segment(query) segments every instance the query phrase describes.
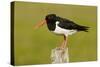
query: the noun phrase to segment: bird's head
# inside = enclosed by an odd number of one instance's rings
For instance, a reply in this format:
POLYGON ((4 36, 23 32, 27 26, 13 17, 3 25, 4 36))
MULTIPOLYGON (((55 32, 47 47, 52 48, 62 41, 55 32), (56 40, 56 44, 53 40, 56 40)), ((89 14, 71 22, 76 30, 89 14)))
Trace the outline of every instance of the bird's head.
POLYGON ((35 29, 36 29, 42 26, 47 23, 56 21, 56 14, 49 14, 47 15, 46 15, 45 19, 37 24, 35 25, 35 29))
POLYGON ((56 21, 56 14, 50 14, 45 17, 46 22, 52 21, 56 21))

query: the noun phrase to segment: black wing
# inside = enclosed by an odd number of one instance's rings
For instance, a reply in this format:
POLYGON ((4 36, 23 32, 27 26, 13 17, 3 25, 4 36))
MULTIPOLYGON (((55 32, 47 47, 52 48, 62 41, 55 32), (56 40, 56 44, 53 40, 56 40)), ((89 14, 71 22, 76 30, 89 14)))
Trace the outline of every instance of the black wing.
POLYGON ((89 32, 87 31, 89 27, 86 26, 82 26, 77 24, 70 20, 64 18, 58 17, 57 16, 57 20, 61 22, 57 25, 60 27, 66 29, 73 30, 82 31, 89 32))

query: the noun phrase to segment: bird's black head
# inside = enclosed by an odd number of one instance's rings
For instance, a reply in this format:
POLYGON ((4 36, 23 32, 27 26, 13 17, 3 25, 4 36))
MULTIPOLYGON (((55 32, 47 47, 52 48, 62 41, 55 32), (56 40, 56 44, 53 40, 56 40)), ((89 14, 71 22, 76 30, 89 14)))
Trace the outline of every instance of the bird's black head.
POLYGON ((45 19, 47 22, 52 21, 56 21, 56 14, 48 14, 45 18, 45 19))

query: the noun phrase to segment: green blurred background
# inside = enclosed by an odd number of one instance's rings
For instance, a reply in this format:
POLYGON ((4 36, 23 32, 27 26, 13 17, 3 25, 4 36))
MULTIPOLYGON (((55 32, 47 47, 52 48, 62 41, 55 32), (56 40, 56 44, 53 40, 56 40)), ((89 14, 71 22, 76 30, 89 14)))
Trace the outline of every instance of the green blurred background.
POLYGON ((53 13, 57 14, 57 15, 74 21, 78 24, 85 25, 90 27, 89 32, 80 32, 75 34, 71 36, 69 36, 68 44, 69 46, 69 54, 70 62, 76 62, 89 61, 93 61, 97 60, 97 37, 96 39, 97 30, 96 26, 97 22, 97 7, 95 6, 89 6, 71 5, 58 4, 40 3, 22 2, 15 2, 14 10, 15 8, 14 17, 15 15, 14 22, 14 41, 15 61, 15 65, 19 65, 36 64, 47 64, 51 63, 50 58, 50 54, 52 49, 58 46, 62 42, 63 38, 62 36, 58 36, 53 34, 49 31, 48 30, 46 25, 45 25, 39 29, 34 29, 34 25, 44 19, 47 14, 53 13))

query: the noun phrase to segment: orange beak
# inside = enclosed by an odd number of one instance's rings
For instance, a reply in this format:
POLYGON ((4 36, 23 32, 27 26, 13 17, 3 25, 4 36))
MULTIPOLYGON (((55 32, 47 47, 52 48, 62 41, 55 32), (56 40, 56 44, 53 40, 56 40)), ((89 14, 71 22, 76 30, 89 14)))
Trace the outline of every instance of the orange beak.
POLYGON ((37 29, 44 25, 45 23, 46 25, 46 20, 44 20, 40 22, 35 25, 34 28, 37 29))

